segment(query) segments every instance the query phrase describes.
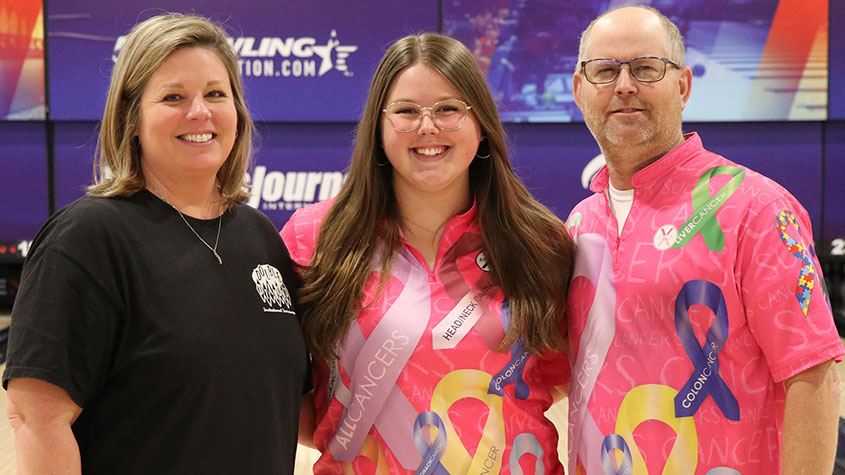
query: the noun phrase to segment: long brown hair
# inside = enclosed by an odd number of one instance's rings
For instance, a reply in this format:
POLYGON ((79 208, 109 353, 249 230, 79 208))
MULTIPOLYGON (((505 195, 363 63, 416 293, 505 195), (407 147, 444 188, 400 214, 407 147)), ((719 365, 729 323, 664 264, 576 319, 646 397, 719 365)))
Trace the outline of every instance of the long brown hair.
POLYGON ((348 177, 323 221, 312 262, 305 269, 303 286, 300 298, 304 308, 303 326, 308 346, 314 356, 328 359, 335 358, 337 349, 361 308, 362 294, 379 241, 383 244, 382 262, 388 267, 397 248, 402 225, 392 185, 392 168, 377 165, 388 161, 381 146, 380 123, 388 89, 398 73, 415 64, 422 63, 436 70, 446 78, 472 108, 484 137, 482 155, 490 155, 488 159, 475 158, 470 166, 470 184, 476 203, 478 220, 492 277, 509 298, 512 319, 502 345, 522 339, 528 351, 538 353, 545 349, 562 350, 564 340, 562 321, 572 264, 574 247, 561 221, 533 198, 511 168, 506 150, 506 137, 484 77, 468 49, 457 40, 437 34, 426 33, 400 39, 388 49, 378 66, 371 83, 367 103, 358 127, 348 177))
POLYGON ((128 35, 120 51, 113 70, 97 144, 94 184, 88 188, 88 194, 96 196, 113 196, 130 195, 144 188, 145 180, 141 167, 141 149, 136 133, 140 120, 140 100, 148 81, 170 54, 181 48, 192 47, 203 47, 215 52, 227 70, 237 115, 237 136, 229 155, 217 174, 217 179, 223 199, 228 204, 245 201, 249 196, 244 176, 252 160, 253 125, 246 107, 242 83, 235 54, 227 43, 225 31, 219 25, 199 16, 171 13, 150 18, 135 26, 128 35))

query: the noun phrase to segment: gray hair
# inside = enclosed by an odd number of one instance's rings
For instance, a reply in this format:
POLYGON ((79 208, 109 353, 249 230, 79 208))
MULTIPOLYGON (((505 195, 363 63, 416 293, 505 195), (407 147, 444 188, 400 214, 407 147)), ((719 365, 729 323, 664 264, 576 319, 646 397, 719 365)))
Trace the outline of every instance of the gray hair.
POLYGON ((669 18, 653 7, 648 5, 636 4, 629 4, 616 7, 605 12, 594 19, 582 33, 580 40, 578 61, 576 65, 576 72, 580 70, 580 66, 581 62, 587 60, 586 55, 586 51, 590 35, 595 24, 606 15, 621 9, 630 7, 643 9, 652 13, 657 16, 664 28, 666 44, 666 50, 670 60, 676 63, 679 67, 683 68, 685 64, 685 48, 683 36, 678 28, 669 18))

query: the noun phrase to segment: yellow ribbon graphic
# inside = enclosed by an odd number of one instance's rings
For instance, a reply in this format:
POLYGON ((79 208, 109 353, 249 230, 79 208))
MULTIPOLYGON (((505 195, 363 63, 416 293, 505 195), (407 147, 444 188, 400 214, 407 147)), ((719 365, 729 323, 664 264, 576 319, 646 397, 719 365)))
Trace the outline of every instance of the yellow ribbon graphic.
MULTIPOLYGON (((367 458, 377 465, 376 466, 375 475, 390 475, 388 464, 386 457, 378 443, 372 436, 367 435, 360 451, 358 455, 367 458)), ((344 462, 344 475, 355 475, 355 471, 352 465, 352 462, 344 462)))
MULTIPOLYGON (((698 445, 697 434, 693 417, 675 417, 674 400, 679 391, 665 385, 649 384, 635 387, 627 394, 620 405, 615 429, 617 434, 624 438, 630 449, 633 460, 633 474, 648 474, 644 460, 632 434, 639 424, 648 420, 657 420, 665 423, 678 435, 663 469, 663 474, 690 474, 694 472, 698 462, 698 445)), ((617 463, 621 463, 621 453, 616 451, 617 463)))
MULTIPOLYGON (((503 398, 495 394, 487 394, 492 379, 491 375, 481 370, 461 369, 447 374, 437 385, 432 395, 431 410, 439 415, 444 423, 447 436, 447 445, 440 462, 451 474, 468 473, 483 473, 496 474, 500 472, 505 445, 505 432, 502 410, 503 398), (488 417, 473 458, 463 445, 449 418, 449 408, 456 402, 467 397, 476 399, 487 405, 489 409, 488 417)), ((432 434, 432 439, 436 434, 432 434)))

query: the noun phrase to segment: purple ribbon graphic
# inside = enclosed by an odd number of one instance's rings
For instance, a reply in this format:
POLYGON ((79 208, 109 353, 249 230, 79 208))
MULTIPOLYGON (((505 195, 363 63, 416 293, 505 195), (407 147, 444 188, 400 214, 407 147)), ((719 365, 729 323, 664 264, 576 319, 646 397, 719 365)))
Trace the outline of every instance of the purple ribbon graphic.
MULTIPOLYGON (((530 355, 524 348, 524 344, 522 340, 518 341, 510 345, 511 361, 504 366, 505 367, 492 377, 488 390, 488 394, 496 394, 500 396, 504 396, 504 387, 509 384, 514 383, 514 393, 517 398, 521 400, 527 399, 530 394, 530 389, 523 379, 523 373, 526 362, 530 355)), ((503 326, 506 332, 509 325, 509 305, 507 297, 503 302, 501 316, 503 326)))
POLYGON ((422 456, 422 461, 414 475, 434 474, 439 475, 449 475, 449 472, 441 465, 440 459, 446 447, 447 439, 445 426, 436 412, 428 411, 419 414, 414 425, 414 442, 418 451, 422 456), (429 445, 427 439, 423 433, 423 428, 431 424, 437 428, 437 434, 434 441, 429 445))
POLYGON ((602 465, 605 475, 631 475, 633 472, 633 462, 631 453, 629 448, 623 437, 616 434, 610 434, 604 440, 601 447, 601 457, 602 465), (620 450, 623 454, 623 458, 619 467, 617 469, 613 449, 620 450))
POLYGON ((688 356, 694 367, 693 373, 674 399, 676 417, 688 417, 694 415, 708 394, 712 395, 719 408, 728 419, 736 421, 740 420, 740 411, 737 401, 726 384, 718 374, 719 370, 718 356, 728 338, 729 324, 725 299, 718 286, 705 280, 694 280, 686 283, 678 294, 675 305, 675 324, 678 335, 688 356), (694 304, 703 304, 713 311, 716 319, 707 331, 704 345, 700 347, 689 319, 688 310, 694 304))

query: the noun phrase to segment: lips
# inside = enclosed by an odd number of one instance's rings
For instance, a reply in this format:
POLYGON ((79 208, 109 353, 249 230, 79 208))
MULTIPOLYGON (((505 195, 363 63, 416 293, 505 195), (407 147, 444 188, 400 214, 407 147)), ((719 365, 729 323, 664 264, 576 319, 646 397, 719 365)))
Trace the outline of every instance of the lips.
POLYGON ((178 138, 185 141, 195 143, 203 143, 211 141, 216 135, 212 133, 196 133, 192 134, 187 134, 179 135, 178 138))
POLYGON ((417 147, 411 148, 415 153, 427 157, 433 157, 438 156, 446 152, 450 148, 442 145, 432 146, 417 147))
POLYGON ((617 105, 613 105, 610 109, 612 113, 627 114, 646 111, 646 107, 636 104, 621 104, 617 105))

